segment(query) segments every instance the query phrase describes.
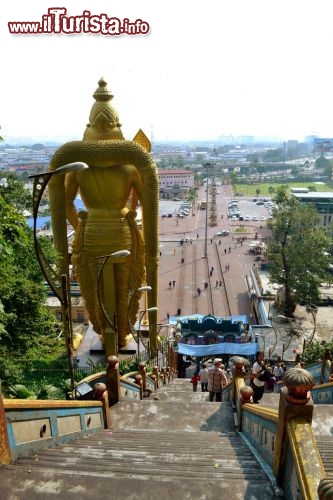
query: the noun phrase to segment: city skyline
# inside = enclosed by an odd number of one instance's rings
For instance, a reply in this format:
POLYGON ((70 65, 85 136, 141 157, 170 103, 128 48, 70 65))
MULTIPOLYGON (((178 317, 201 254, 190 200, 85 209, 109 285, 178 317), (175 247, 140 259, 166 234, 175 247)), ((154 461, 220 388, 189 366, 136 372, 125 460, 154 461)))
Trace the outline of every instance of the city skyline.
POLYGON ((332 77, 328 70, 333 36, 331 27, 333 7, 328 0, 280 1, 213 0, 207 9, 197 0, 187 6, 171 0, 165 4, 143 1, 138 4, 132 0, 125 0, 119 5, 101 0, 98 5, 89 1, 80 6, 73 0, 60 4, 68 16, 105 15, 133 23, 138 20, 149 25, 149 32, 145 34, 108 36, 103 34, 79 33, 72 34, 54 33, 27 35, 10 34, 8 22, 40 22, 50 16, 50 6, 39 0, 30 5, 18 0, 14 3, 5 3, 0 7, 1 17, 0 39, 2 50, 3 77, 1 82, 0 105, 1 134, 8 143, 13 136, 58 141, 81 139, 94 101, 92 96, 100 78, 104 77, 114 96, 112 103, 118 112, 125 137, 131 140, 139 128, 156 141, 218 141, 220 136, 249 136, 272 137, 282 140, 293 139, 303 141, 306 136, 333 137, 331 118, 333 112, 332 77))

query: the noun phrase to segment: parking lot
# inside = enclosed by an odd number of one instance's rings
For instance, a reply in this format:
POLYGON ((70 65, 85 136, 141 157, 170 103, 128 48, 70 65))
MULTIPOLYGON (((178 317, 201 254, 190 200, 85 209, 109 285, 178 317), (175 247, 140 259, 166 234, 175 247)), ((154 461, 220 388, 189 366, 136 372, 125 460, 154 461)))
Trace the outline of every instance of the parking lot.
POLYGON ((237 223, 241 222, 243 224, 250 223, 265 222, 271 215, 271 211, 272 203, 270 198, 256 199, 258 198, 242 198, 238 197, 237 199, 232 198, 226 199, 227 211, 230 223, 237 223))

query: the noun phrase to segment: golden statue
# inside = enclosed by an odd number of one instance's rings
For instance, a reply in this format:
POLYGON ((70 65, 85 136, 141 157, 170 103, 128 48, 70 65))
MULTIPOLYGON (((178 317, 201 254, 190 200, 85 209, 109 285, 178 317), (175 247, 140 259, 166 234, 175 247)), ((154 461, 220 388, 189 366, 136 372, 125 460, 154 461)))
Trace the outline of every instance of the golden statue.
MULTIPOLYGON (((72 259, 74 268, 92 325, 104 344, 106 356, 113 355, 126 346, 131 338, 129 323, 134 325, 139 308, 140 293, 135 291, 146 283, 153 289, 148 292, 148 308, 156 308, 157 301, 158 251, 158 176, 157 169, 149 153, 150 143, 141 130, 133 141, 124 140, 117 112, 109 103, 113 97, 102 78, 93 96, 96 101, 92 107, 83 140, 66 143, 57 150, 51 161, 50 171, 72 162, 85 162, 90 168, 80 171, 52 176, 49 186, 49 194, 55 247, 61 257, 60 272, 68 274, 67 219, 75 230, 72 259), (139 200, 142 209, 143 239, 136 222, 136 208, 139 200), (78 213, 73 202, 79 193, 87 210, 78 213)), ((157 324, 157 310, 149 312, 150 348, 154 356, 158 345, 157 324)))

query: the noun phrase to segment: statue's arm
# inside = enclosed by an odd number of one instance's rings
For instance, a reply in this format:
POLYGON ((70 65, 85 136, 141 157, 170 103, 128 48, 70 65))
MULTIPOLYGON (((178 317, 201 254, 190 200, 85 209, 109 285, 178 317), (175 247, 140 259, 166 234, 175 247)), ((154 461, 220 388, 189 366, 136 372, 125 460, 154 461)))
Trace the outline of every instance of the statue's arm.
POLYGON ((66 210, 66 216, 68 220, 75 230, 78 228, 79 220, 76 208, 74 202, 78 192, 79 186, 76 176, 76 172, 71 172, 73 173, 66 174, 65 183, 65 188, 66 210))
POLYGON ((136 167, 133 167, 132 176, 132 181, 133 187, 135 192, 133 197, 132 198, 132 209, 136 209, 137 202, 136 198, 140 201, 141 205, 143 201, 143 186, 141 177, 139 172, 136 167))

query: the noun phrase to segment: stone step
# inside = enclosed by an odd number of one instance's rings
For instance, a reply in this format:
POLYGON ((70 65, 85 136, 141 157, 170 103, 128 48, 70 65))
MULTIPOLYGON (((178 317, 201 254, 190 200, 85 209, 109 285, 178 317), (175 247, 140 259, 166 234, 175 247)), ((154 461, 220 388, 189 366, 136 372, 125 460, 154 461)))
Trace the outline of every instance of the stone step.
POLYGON ((169 400, 148 400, 143 402, 127 400, 123 400, 119 403, 111 408, 111 417, 112 427, 119 430, 124 429, 145 429, 149 425, 150 430, 168 431, 173 430, 188 432, 210 431, 227 432, 231 432, 235 430, 231 403, 202 402, 198 401, 194 402, 184 402, 178 401, 177 404, 169 400))
POLYGON ((328 434, 324 435, 319 435, 315 435, 319 451, 326 473, 333 477, 333 436, 328 434))
POLYGON ((14 467, 7 467, 2 476, 1 488, 11 492, 12 499, 37 500, 59 496, 73 500, 104 500, 108 493, 115 498, 130 500, 163 500, 168 498, 187 500, 209 500, 214 497, 219 498, 262 500, 273 500, 274 496, 270 482, 250 451, 235 430, 231 403, 208 402, 206 393, 193 392, 188 379, 175 379, 169 384, 160 388, 157 394, 158 400, 148 399, 141 401, 125 399, 110 408, 111 428, 56 448, 42 450, 36 455, 19 459, 14 467))
MULTIPOLYGON (((175 498, 210 499, 213 491, 219 492, 220 498, 223 493, 233 498, 270 499, 274 498, 268 481, 264 473, 238 435, 222 435, 218 433, 206 433, 198 440, 195 434, 174 432, 164 433, 153 432, 157 439, 152 439, 150 430, 142 431, 129 430, 121 432, 113 432, 105 431, 61 447, 43 450, 36 456, 22 458, 17 461, 16 468, 21 468, 21 477, 31 473, 39 486, 43 482, 45 491, 49 480, 60 491, 62 485, 68 484, 68 475, 80 488, 90 478, 92 484, 109 483, 113 495, 122 498, 144 499, 169 498, 169 496, 160 496, 167 491, 175 498), (119 496, 134 480, 132 496, 119 496), (154 494, 152 484, 159 485, 154 494), (186 491, 192 495, 186 497, 186 491), (252 495, 247 497, 249 491, 252 495), (142 483, 146 484, 145 490, 142 483)), ((82 498, 87 498, 81 490, 82 498)))
POLYGON ((167 400, 175 402, 178 401, 183 401, 185 400, 191 402, 200 401, 204 401, 209 402, 209 396, 208 392, 201 392, 201 390, 196 392, 191 389, 192 388, 188 388, 181 390, 179 389, 171 394, 164 391, 160 391, 155 395, 151 398, 154 399, 167 400))

